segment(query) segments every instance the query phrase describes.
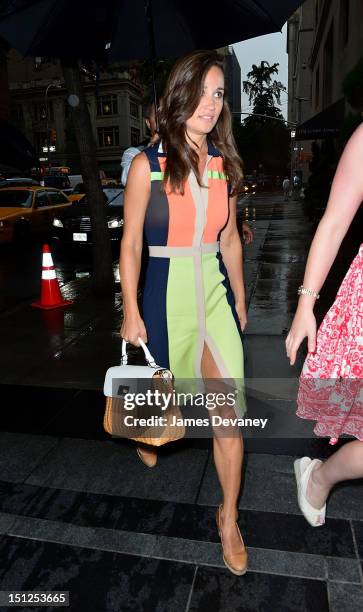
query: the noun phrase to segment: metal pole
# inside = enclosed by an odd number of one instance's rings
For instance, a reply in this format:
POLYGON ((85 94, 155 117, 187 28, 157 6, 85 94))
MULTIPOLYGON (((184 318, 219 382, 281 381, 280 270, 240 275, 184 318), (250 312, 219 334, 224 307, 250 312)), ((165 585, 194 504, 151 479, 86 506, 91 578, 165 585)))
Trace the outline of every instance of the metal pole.
POLYGON ((46 136, 47 144, 48 164, 48 168, 50 168, 50 148, 49 127, 49 117, 48 98, 48 94, 49 88, 54 84, 50 83, 47 87, 46 90, 45 95, 45 99, 46 119, 46 136))
POLYGON ((152 0, 145 0, 145 9, 148 26, 149 34, 150 60, 151 64, 152 78, 153 97, 154 101, 155 111, 156 131, 160 130, 159 129, 159 125, 157 109, 158 104, 157 101, 156 78, 156 49, 154 27, 153 23, 152 0))
POLYGON ((49 83, 47 87, 46 86, 45 97, 46 119, 46 136, 47 144, 48 162, 48 166, 50 169, 51 165, 50 145, 49 124, 49 117, 48 96, 48 92, 51 87, 54 87, 59 89, 62 87, 60 83, 59 84, 55 83, 49 83))
POLYGON ((294 175, 295 155, 295 142, 296 142, 295 138, 291 138, 291 160, 290 179, 290 189, 293 194, 294 192, 294 175))

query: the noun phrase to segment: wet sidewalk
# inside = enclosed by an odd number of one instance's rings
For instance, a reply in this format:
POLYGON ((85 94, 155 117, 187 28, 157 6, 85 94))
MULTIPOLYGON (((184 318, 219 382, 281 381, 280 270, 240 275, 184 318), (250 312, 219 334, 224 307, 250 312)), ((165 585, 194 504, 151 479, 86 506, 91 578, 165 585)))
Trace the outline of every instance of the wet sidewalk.
MULTIPOLYGON (((363 608, 362 570, 363 552, 363 489, 361 481, 336 488, 329 501, 326 526, 313 530, 302 517, 296 502, 293 459, 301 453, 324 457, 331 451, 326 441, 300 438, 247 441, 239 524, 249 549, 250 565, 245 578, 235 577, 224 568, 214 515, 221 496, 208 440, 185 440, 161 449, 157 467, 149 471, 137 458, 133 442, 113 440, 102 430, 104 400, 101 390, 106 369, 120 360, 121 294, 117 293, 114 300, 94 300, 88 278, 66 281, 62 289, 65 298, 76 298, 73 307, 47 314, 22 303, 6 308, 0 313, 1 353, 2 431, 0 435, 0 589, 70 591, 70 610, 125 611, 272 611, 342 612, 363 608)), ((288 382, 274 403, 294 427, 294 388, 305 355, 303 350, 295 367, 291 368, 285 355, 284 337, 290 326, 314 228, 305 215, 301 202, 283 202, 280 196, 265 195, 244 202, 238 217, 249 220, 255 232, 255 242, 245 248, 245 278, 248 306, 248 325, 245 333, 246 377, 280 379, 288 382)), ((340 256, 324 287, 319 305, 318 317, 329 308, 347 264, 340 256)))

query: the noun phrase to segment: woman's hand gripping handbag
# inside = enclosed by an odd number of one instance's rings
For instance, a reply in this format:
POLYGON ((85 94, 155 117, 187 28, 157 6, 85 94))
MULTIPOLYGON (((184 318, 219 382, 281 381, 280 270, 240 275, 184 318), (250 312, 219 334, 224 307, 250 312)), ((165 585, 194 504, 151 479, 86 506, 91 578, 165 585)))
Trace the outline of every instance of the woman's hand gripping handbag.
POLYGON ((103 423, 105 431, 114 436, 132 439, 138 442, 158 446, 183 438, 185 434, 185 428, 181 411, 175 403, 175 397, 173 391, 173 373, 169 370, 158 366, 144 342, 138 338, 140 344, 144 352, 147 365, 128 365, 127 345, 126 341, 122 340, 122 357, 120 365, 109 368, 106 373, 104 384, 104 394, 106 398, 106 406, 103 423))

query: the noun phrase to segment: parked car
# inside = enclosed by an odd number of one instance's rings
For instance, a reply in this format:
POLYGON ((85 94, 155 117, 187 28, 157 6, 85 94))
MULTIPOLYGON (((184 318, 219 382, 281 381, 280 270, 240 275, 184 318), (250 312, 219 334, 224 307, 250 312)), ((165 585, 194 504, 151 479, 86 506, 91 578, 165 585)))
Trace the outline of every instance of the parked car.
POLYGON ((0 243, 10 242, 16 239, 23 239, 35 234, 45 233, 51 229, 54 217, 57 216, 67 208, 71 206, 71 202, 61 190, 46 188, 39 186, 30 186, 28 187, 18 187, 4 188, 0 189, 0 243))
POLYGON ((49 175, 45 175, 42 181, 46 187, 53 187, 61 190, 68 195, 72 193, 72 187, 69 178, 67 174, 62 173, 56 174, 54 173, 49 175))
MULTIPOLYGON (((80 202, 73 202, 70 208, 61 215, 54 217, 52 237, 60 246, 67 245, 79 246, 84 247, 93 243, 92 229, 89 205, 85 195, 80 202)), ((118 244, 122 234, 123 218, 123 206, 117 205, 108 202, 105 194, 105 203, 110 239, 114 244, 118 244)))
POLYGON ((69 177, 70 185, 74 193, 74 190, 75 186, 81 183, 82 183, 83 179, 81 174, 73 175, 70 174, 69 177))
MULTIPOLYGON (((103 193, 105 194, 107 203, 117 206, 123 206, 124 188, 122 187, 103 187, 103 193)), ((68 198, 73 202, 81 202, 85 197, 84 187, 83 183, 82 183, 75 186, 73 193, 68 198)))

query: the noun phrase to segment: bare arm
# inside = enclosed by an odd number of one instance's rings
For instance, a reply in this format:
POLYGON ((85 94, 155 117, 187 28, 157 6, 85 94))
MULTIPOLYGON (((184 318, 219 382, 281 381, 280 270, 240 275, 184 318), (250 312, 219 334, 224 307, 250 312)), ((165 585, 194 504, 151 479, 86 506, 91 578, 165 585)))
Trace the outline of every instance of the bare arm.
MULTIPOLYGON (((343 239, 363 199, 363 125, 354 132, 343 153, 334 178, 326 211, 319 224, 310 249, 303 282, 304 287, 319 292, 324 283, 337 254, 343 239)), ((295 361, 297 351, 303 339, 308 336, 309 351, 315 351, 316 325, 313 310, 315 298, 311 296, 300 296, 298 307, 292 326, 286 341, 287 354, 292 365, 295 361)))
POLYGON ((146 210, 150 195, 150 171, 148 159, 145 154, 140 153, 132 161, 128 177, 124 198, 124 218, 123 235, 121 243, 119 263, 124 312, 124 318, 121 330, 121 336, 132 343, 138 345, 137 339, 139 335, 145 342, 147 341, 146 330, 140 315, 137 302, 137 290, 140 273, 142 247, 143 241, 143 228, 146 210))
POLYGON ((242 331, 245 327, 247 322, 245 299, 245 292, 243 270, 243 254, 241 242, 236 223, 236 216, 237 196, 229 198, 230 212, 228 221, 226 226, 222 232, 220 238, 220 245, 223 261, 226 267, 231 286, 234 296, 236 309, 241 325, 242 331))

